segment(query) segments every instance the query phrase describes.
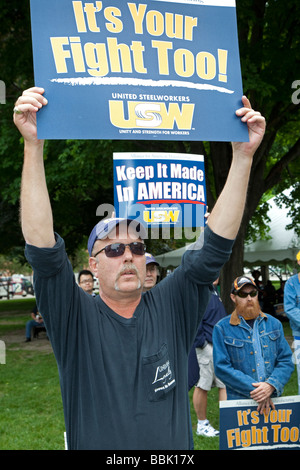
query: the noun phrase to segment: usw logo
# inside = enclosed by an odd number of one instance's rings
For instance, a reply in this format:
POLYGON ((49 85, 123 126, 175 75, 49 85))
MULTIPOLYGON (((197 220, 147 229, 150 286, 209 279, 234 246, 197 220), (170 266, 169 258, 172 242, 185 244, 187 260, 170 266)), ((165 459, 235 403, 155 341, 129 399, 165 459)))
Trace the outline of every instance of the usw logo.
POLYGON ((109 106, 110 120, 112 125, 121 128, 145 128, 168 129, 174 129, 175 122, 179 130, 190 130, 192 127, 192 123, 195 105, 191 103, 169 103, 168 106, 163 102, 154 103, 152 102, 145 102, 127 101, 127 110, 125 111, 123 101, 115 100, 109 100, 109 106))
POLYGON ((178 220, 179 214, 179 210, 161 210, 149 211, 145 210, 143 213, 143 218, 145 222, 150 223, 156 222, 167 223, 171 223, 169 222, 176 223, 178 220))

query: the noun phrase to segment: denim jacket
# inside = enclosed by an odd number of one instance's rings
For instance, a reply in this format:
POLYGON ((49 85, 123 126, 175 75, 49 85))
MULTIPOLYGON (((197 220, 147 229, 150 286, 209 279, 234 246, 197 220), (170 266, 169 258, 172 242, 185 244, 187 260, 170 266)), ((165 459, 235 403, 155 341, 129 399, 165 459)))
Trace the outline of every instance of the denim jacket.
POLYGON ((298 274, 291 277, 286 281, 284 291, 284 310, 289 319, 292 330, 294 336, 300 336, 300 284, 298 274))
POLYGON ((213 335, 213 351, 216 376, 226 384, 228 399, 249 399, 251 391, 255 389, 253 383, 266 381, 276 389, 272 396, 280 396, 294 369, 291 349, 285 338, 280 321, 269 315, 261 313, 254 323, 252 329, 241 316, 235 317, 240 320, 232 324, 231 320, 233 315, 226 317, 218 322, 214 328, 213 335))

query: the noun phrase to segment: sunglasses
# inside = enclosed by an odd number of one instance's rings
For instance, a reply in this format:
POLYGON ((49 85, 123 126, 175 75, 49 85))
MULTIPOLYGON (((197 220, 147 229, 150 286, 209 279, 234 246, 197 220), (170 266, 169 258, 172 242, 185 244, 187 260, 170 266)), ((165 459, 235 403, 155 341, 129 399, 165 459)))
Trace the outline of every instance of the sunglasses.
POLYGON ((245 292, 239 291, 235 294, 237 295, 241 298, 245 298, 248 297, 249 294, 251 298, 252 297, 258 296, 257 295, 257 290, 254 290, 250 292, 245 292))
POLYGON ((125 252, 126 246, 128 246, 129 247, 132 254, 140 256, 144 255, 146 250, 146 246, 144 243, 140 242, 133 242, 128 244, 120 243, 116 243, 109 245, 106 246, 102 249, 97 252, 94 256, 95 257, 104 250, 106 256, 110 258, 122 256, 125 252))

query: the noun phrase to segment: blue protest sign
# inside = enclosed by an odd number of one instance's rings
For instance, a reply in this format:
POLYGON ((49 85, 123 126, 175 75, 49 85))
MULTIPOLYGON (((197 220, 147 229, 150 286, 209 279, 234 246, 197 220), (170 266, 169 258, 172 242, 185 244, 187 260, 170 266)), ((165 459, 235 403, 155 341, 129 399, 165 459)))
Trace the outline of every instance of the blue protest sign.
POLYGON ((204 165, 204 158, 200 155, 164 153, 115 153, 113 157, 114 161, 114 205, 117 217, 131 217, 140 221, 146 227, 160 226, 185 227, 204 227, 204 215, 206 211, 206 195, 204 165))
POLYGON ((117 0, 90 1, 54 0, 31 0, 31 15, 35 84, 44 88, 49 104, 38 113, 38 137, 49 139, 132 139, 233 141, 248 141, 248 127, 236 117, 235 110, 241 107, 242 87, 239 55, 235 4, 234 0, 148 0, 144 2, 117 0))
POLYGON ((272 399, 276 408, 268 413, 260 414, 257 410, 257 403, 252 400, 232 400, 220 402, 220 450, 239 450, 243 449, 252 450, 276 449, 287 450, 291 450, 300 449, 300 409, 299 404, 300 400, 300 396, 289 396, 272 399))

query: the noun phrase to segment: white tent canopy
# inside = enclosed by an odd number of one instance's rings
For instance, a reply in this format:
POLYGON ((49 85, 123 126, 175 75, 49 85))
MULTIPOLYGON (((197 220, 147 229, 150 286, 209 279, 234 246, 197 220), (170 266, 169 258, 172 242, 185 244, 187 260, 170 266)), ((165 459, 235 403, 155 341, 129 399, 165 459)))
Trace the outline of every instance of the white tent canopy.
POLYGON ((155 256, 156 261, 160 264, 161 267, 165 267, 166 268, 170 266, 176 267, 180 264, 181 260, 182 257, 188 246, 184 246, 184 247, 171 251, 161 255, 155 256))
MULTIPOLYGON (((284 204, 280 209, 276 204, 273 198, 268 201, 270 206, 268 212, 268 216, 270 219, 270 230, 268 234, 271 238, 268 240, 258 240, 251 244, 246 245, 244 251, 244 260, 245 264, 254 266, 273 265, 291 263, 295 261, 297 252, 300 250, 300 241, 294 229, 288 230, 287 231, 286 226, 292 223, 292 219, 288 214, 288 209, 284 204)), ((284 194, 288 195, 291 190, 285 190, 284 194)))
MULTIPOLYGON (((270 230, 268 234, 271 238, 268 240, 260 240, 245 246, 244 253, 244 265, 251 266, 276 265, 281 264, 292 263, 295 261, 297 252, 300 250, 300 242, 299 238, 296 234, 294 229, 288 230, 285 227, 292 222, 291 218, 288 214, 288 209, 283 205, 280 209, 276 204, 273 198, 268 201, 270 207, 267 214, 270 219, 270 230)), ((175 267, 179 265, 182 257, 188 246, 154 257, 159 263, 163 267, 171 266, 175 267)), ((283 193, 287 194, 291 191, 288 190, 283 193)))

